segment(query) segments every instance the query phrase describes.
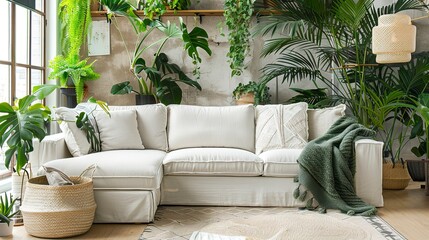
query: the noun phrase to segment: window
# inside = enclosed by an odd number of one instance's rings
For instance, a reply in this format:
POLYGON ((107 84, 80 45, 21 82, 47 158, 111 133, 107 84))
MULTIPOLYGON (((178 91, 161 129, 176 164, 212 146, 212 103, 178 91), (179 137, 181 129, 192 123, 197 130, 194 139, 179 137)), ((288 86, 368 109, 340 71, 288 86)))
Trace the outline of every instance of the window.
MULTIPOLYGON (((12 1, 0 0, 0 98, 0 102, 7 102, 12 103, 16 98, 20 98, 30 93, 33 86, 44 83, 45 75, 45 10, 46 0, 34 0, 35 6, 35 10, 30 10, 12 1)), ((0 177, 6 170, 4 164, 3 154, 0 150, 0 177)))

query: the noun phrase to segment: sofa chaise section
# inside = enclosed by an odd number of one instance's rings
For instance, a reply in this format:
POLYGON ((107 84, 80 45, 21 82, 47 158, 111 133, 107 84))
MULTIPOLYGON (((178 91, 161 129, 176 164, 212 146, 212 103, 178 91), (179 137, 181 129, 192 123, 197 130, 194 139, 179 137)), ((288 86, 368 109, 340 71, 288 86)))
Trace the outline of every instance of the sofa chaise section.
POLYGON ((157 150, 119 150, 115 151, 100 152, 78 157, 61 159, 48 162, 44 166, 60 169, 70 176, 79 176, 89 165, 96 164, 97 167, 93 177, 94 189, 94 194, 97 205, 95 222, 148 222, 152 221, 156 210, 160 200, 160 186, 163 174, 162 162, 165 156, 165 152, 157 150))

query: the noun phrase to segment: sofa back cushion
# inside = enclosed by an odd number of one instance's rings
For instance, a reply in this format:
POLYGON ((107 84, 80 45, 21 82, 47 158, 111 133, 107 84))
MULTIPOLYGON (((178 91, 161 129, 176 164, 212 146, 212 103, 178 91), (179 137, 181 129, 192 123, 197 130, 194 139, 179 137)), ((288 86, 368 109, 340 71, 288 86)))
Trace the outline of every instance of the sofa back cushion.
POLYGON ((326 133, 331 126, 333 124, 345 114, 346 109, 346 105, 342 104, 334 107, 325 108, 321 109, 309 109, 308 112, 309 136, 309 140, 312 140, 322 136, 326 133))
POLYGON ((186 148, 205 147, 225 147, 242 149, 254 152, 255 109, 252 105, 236 106, 225 106, 219 107, 175 105, 170 105, 168 108, 168 141, 170 150, 186 148))
POLYGON ((121 110, 119 111, 111 111, 109 115, 102 111, 96 111, 94 114, 96 120, 99 133, 100 134, 101 148, 102 151, 116 150, 133 149, 144 149, 140 135, 138 129, 137 119, 137 115, 135 110, 121 110))
POLYGON ((79 112, 75 109, 68 108, 64 107, 57 108, 53 108, 53 112, 54 112, 58 121, 60 128, 64 134, 64 139, 68 149, 72 156, 77 157, 82 156, 88 154, 91 150, 91 146, 86 137, 86 133, 82 130, 77 127, 75 122, 79 112))
POLYGON ((296 149, 302 148, 307 144, 308 138, 307 103, 302 102, 288 105, 261 105, 256 107, 256 155, 269 150, 289 148, 296 149))
POLYGON ((124 110, 135 110, 137 115, 138 130, 143 144, 146 149, 155 149, 165 151, 167 151, 167 135, 166 131, 167 119, 167 108, 162 104, 155 104, 151 105, 127 106, 109 106, 111 111, 124 110))

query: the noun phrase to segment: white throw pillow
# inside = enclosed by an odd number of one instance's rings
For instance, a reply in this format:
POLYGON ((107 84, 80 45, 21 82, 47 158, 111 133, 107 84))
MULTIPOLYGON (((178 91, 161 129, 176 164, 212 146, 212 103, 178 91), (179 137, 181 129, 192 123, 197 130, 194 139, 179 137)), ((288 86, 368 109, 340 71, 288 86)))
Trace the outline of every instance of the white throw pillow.
POLYGON ((63 107, 55 108, 54 111, 58 120, 62 120, 59 123, 60 128, 64 134, 66 144, 72 156, 77 157, 85 155, 90 152, 91 146, 86 137, 86 133, 78 128, 75 121, 79 113, 74 109, 63 107))
POLYGON ((296 149, 302 148, 307 144, 308 138, 307 103, 295 103, 297 104, 283 105, 273 105, 257 106, 256 111, 256 154, 273 149, 291 148, 296 149))
POLYGON ((102 151, 114 150, 127 149, 144 149, 138 129, 137 119, 137 115, 135 110, 121 110, 119 111, 110 111, 111 117, 109 117, 106 113, 102 111, 98 111, 94 112, 95 117, 100 135, 101 145, 102 151))
POLYGON ((334 107, 319 109, 310 109, 306 112, 308 113, 309 141, 317 138, 323 136, 334 123, 343 116, 345 115, 346 105, 342 104, 334 107))

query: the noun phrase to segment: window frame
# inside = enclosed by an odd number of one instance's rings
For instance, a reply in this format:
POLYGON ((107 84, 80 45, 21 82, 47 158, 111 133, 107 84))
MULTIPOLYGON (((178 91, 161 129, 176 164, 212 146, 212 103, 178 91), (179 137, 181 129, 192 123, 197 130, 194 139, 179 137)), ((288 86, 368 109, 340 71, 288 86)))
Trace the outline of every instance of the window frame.
MULTIPOLYGON (((17 46, 17 41, 16 37, 18 29, 17 28, 17 14, 16 12, 17 6, 22 7, 13 2, 9 2, 10 16, 9 15, 10 43, 9 41, 10 53, 9 60, 0 60, 0 65, 9 67, 9 77, 8 81, 9 89, 9 103, 12 104, 16 98, 17 92, 17 68, 25 68, 27 73, 26 82, 26 94, 30 94, 32 89, 32 70, 41 71, 41 80, 40 84, 46 83, 47 60, 46 57, 46 40, 47 20, 46 7, 47 0, 42 0, 42 10, 33 9, 31 10, 27 9, 28 18, 27 31, 28 36, 27 43, 27 56, 28 60, 26 64, 16 62, 17 46), (36 14, 41 17, 40 33, 41 41, 41 58, 40 65, 42 66, 33 65, 32 58, 32 45, 33 29, 32 22, 33 14, 36 14)), ((12 175, 12 169, 0 170, 0 180, 12 175)), ((1 164, 4 164, 4 157, 2 152, 0 150, 1 164)))

